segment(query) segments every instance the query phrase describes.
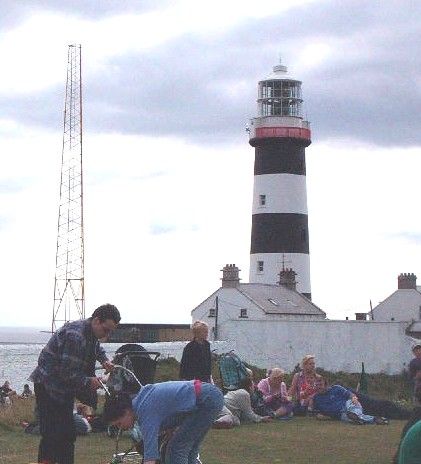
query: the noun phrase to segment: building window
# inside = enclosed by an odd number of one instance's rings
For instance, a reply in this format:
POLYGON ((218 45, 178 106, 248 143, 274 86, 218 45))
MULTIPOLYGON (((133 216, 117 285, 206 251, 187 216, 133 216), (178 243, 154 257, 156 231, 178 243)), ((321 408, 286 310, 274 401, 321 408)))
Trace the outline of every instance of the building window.
POLYGON ((266 204, 266 195, 259 195, 259 206, 265 206, 266 204))
POLYGON ((208 317, 216 317, 216 308, 210 308, 209 311, 208 317))
POLYGON ((240 316, 238 317, 243 318, 248 318, 247 311, 247 309, 245 308, 241 308, 240 311, 240 316))
POLYGON ((393 317, 391 317, 391 321, 395 321, 395 318, 393 317))
POLYGON ((257 261, 257 272, 261 273, 262 272, 264 271, 264 261, 259 261, 261 260, 257 261))

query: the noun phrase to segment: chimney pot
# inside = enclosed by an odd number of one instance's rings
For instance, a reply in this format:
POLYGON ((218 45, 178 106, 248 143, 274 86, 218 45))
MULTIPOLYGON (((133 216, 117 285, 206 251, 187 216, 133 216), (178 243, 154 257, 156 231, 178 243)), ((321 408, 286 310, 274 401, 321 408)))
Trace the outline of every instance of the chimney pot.
POLYGON ((413 273, 401 273, 398 277, 398 289, 416 289, 416 282, 417 278, 415 274, 413 273))
POLYGON ((291 268, 286 268, 282 270, 281 270, 279 274, 279 280, 278 284, 284 286, 288 288, 296 291, 296 284, 297 284, 295 275, 296 276, 297 275, 293 269, 291 268))
POLYGON ((240 282, 239 273, 240 269, 234 264, 226 264, 224 268, 222 270, 223 274, 222 281, 222 287, 225 288, 233 288, 238 287, 238 286, 240 282))

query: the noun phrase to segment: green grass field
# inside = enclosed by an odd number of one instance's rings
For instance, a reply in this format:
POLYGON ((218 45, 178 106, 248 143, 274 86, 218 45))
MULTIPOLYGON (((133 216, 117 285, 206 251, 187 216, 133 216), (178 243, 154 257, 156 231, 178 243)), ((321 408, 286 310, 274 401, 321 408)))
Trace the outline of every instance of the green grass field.
MULTIPOLYGON (((246 425, 230 430, 211 430, 204 444, 201 455, 204 464, 269 464, 274 463, 307 464, 313 463, 328 464, 389 464, 395 451, 404 422, 394 420, 389 426, 376 426, 372 425, 360 426, 331 421, 318 421, 313 418, 295 418, 289 421, 279 421, 266 424, 246 425)), ((0 428, 0 464, 24 464, 36 462, 37 450, 39 437, 27 435, 20 428, 0 428)), ((104 464, 110 462, 115 446, 115 440, 109 438, 104 434, 92 434, 77 439, 75 463, 80 464, 104 464)), ((122 443, 122 450, 128 445, 129 441, 126 437, 122 443)))
MULTIPOLYGON (((277 463, 300 464, 308 463, 333 464, 389 464, 396 449, 404 422, 393 420, 389 426, 360 426, 347 424, 336 421, 319 421, 314 418, 295 418, 289 421, 277 421, 266 424, 246 425, 230 430, 211 430, 206 439, 201 454, 204 464, 266 464, 277 463)), ((16 400, 12 407, 0 408, 0 464, 28 464, 36 461, 39 437, 25 434, 19 424, 24 420, 31 421, 33 415, 34 399, 16 400)), ((77 438, 75 463, 80 464, 105 464, 110 462, 115 448, 115 440, 101 433, 77 438)), ((410 391, 407 382, 403 376, 389 376, 378 374, 368 376, 369 394, 375 396, 401 402, 410 408, 410 391)), ((173 358, 159 363, 155 381, 163 381, 177 378, 179 365, 173 358)), ((330 383, 338 383, 350 387, 355 387, 358 380, 358 374, 332 373, 322 372, 330 383)), ((253 367, 256 381, 263 376, 263 371, 253 367)), ((122 451, 128 448, 130 440, 123 436, 122 451)), ((214 369, 213 377, 218 383, 218 371, 214 369)), ((286 380, 289 385, 290 375, 286 380)))

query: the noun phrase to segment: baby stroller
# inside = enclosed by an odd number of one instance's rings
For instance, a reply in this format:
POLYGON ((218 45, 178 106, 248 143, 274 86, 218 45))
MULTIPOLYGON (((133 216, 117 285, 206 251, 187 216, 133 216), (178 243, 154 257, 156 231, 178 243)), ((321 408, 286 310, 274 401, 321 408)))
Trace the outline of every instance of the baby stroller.
MULTIPOLYGON (((160 352, 150 351, 146 351, 145 348, 137 344, 125 344, 117 349, 113 358, 113 362, 116 367, 103 387, 106 392, 106 400, 112 393, 123 392, 135 397, 142 385, 153 383, 155 375, 158 357, 160 356, 160 352)), ((125 463, 143 463, 143 444, 141 438, 135 430, 131 433, 133 442, 131 447, 124 452, 119 452, 119 443, 121 436, 121 431, 110 425, 107 432, 108 436, 112 437, 116 437, 116 448, 110 464, 125 463)))

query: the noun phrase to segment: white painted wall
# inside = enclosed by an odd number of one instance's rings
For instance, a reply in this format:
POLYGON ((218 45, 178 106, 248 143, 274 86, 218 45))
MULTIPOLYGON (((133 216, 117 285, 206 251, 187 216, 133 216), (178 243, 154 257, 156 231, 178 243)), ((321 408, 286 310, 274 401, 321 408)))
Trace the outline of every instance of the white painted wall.
POLYGON ((281 173, 275 174, 254 175, 254 188, 253 197, 252 214, 288 213, 303 214, 307 214, 306 176, 293 174, 281 173), (264 206, 260 205, 260 195, 265 195, 266 199, 266 203, 264 206))
POLYGON ((373 309, 373 316, 375 321, 391 321, 393 317, 395 321, 402 321, 421 320, 421 293, 414 289, 400 289, 396 291, 385 300, 373 309))
POLYGON ((226 320, 219 328, 219 338, 235 343, 238 353, 244 360, 262 368, 281 367, 290 372, 305 354, 315 354, 318 366, 330 371, 361 372, 361 362, 365 362, 365 368, 368 373, 383 372, 389 374, 398 374, 405 368, 412 357, 411 348, 413 339, 405 335, 405 329, 408 324, 403 322, 345 321, 281 321, 277 322, 261 320, 226 320))
POLYGON ((297 274, 296 278, 297 282, 297 291, 301 293, 311 293, 310 274, 310 257, 308 254, 298 253, 256 253, 250 255, 250 263, 249 282, 275 284, 279 281, 279 273, 283 266, 283 261, 285 261, 285 267, 292 268, 297 274), (258 272, 257 261, 264 261, 264 272, 258 272))

